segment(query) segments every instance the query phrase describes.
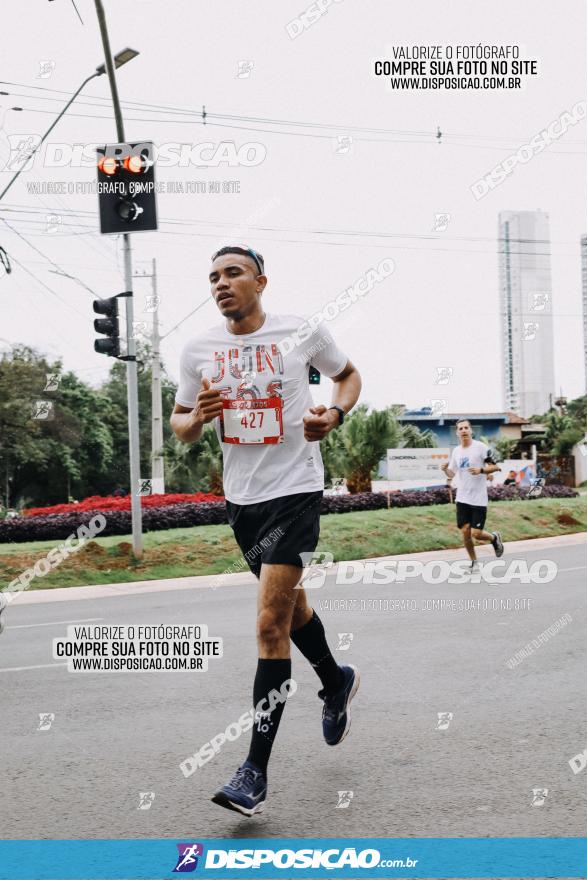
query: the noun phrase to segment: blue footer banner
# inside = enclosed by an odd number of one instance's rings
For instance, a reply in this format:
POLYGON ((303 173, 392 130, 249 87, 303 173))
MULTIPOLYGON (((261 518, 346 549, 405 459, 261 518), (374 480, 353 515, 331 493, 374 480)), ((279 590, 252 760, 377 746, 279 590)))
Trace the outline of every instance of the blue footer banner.
POLYGON ((152 880, 163 880, 185 874, 226 879, 245 877, 278 878, 474 878, 587 878, 587 838, 464 838, 262 839, 185 839, 150 840, 22 840, 0 841, 0 880, 152 880))

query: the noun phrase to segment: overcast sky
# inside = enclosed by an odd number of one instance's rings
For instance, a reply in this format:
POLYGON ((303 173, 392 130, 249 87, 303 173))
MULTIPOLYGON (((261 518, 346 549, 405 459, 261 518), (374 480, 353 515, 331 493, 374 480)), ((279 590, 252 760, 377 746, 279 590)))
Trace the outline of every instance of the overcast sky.
MULTIPOLYGON (((387 256, 397 263, 394 274, 378 286, 332 332, 364 376, 363 399, 378 407, 397 401, 415 408, 446 397, 450 412, 502 410, 497 219, 499 210, 546 210, 551 224, 556 383, 569 398, 584 393, 579 236, 587 231, 587 121, 579 122, 546 151, 520 167, 497 189, 477 202, 469 189, 475 181, 580 100, 587 100, 586 6, 578 0, 569 1, 559 17, 549 4, 422 0, 417 4, 342 0, 293 40, 285 27, 307 7, 304 0, 248 3, 177 0, 104 0, 113 52, 129 45, 142 53, 117 73, 120 100, 147 105, 125 110, 126 139, 188 144, 255 143, 264 160, 254 167, 157 168, 159 182, 240 180, 240 193, 161 193, 158 198, 160 231, 132 236, 135 271, 149 270, 153 256, 158 263, 161 331, 166 333, 208 295, 207 275, 211 251, 228 242, 245 240, 264 254, 269 282, 264 301, 267 310, 310 315, 387 256), (539 72, 519 91, 392 91, 372 73, 374 59, 391 57, 391 45, 479 44, 520 45, 523 57, 539 60, 539 72), (452 382, 442 387, 434 383, 437 366, 453 367, 452 382), (337 134, 354 138, 349 152, 336 153, 337 134), (450 213, 447 230, 433 232, 436 214, 450 213), (201 121, 202 104, 208 112, 241 118, 201 121)), ((24 239, 0 223, 0 243, 14 260, 12 275, 0 277, 2 304, 1 345, 23 341, 55 357, 94 385, 106 376, 111 361, 93 352, 92 295, 81 284, 54 273, 64 270, 104 297, 124 290, 120 239, 98 234, 96 194, 36 195, 26 189, 31 182, 92 182, 94 168, 45 167, 37 160, 33 170, 23 173, 3 201, 2 214, 24 239), (62 215, 60 230, 46 232, 46 214, 62 215)), ((1 90, 4 142, 45 132, 70 93, 104 60, 93 0, 76 0, 84 25, 69 0, 34 0, 26 17, 18 5, 7 5, 2 20, 1 90), (55 62, 50 76, 39 76, 41 62, 55 62)), ((79 144, 117 141, 106 76, 92 81, 50 136, 49 143, 79 144)), ((219 320, 212 300, 163 341, 162 352, 169 373, 177 380, 179 351, 188 338, 219 320)), ((135 281, 137 320, 151 319, 143 311, 150 280, 135 281)), ((328 381, 315 392, 317 400, 329 399, 328 381)), ((0 172, 2 188, 11 173, 0 172)))

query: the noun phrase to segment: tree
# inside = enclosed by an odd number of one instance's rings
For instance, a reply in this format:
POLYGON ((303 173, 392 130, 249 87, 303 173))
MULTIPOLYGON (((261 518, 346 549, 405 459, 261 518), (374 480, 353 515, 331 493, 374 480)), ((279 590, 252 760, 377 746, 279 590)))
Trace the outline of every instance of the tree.
POLYGON ((59 385, 62 366, 60 361, 49 362, 28 346, 15 345, 10 352, 4 352, 0 361, 0 470, 3 480, 3 493, 7 507, 30 499, 34 503, 43 503, 47 500, 66 500, 66 478, 59 487, 60 476, 78 474, 78 464, 70 453, 70 449, 75 440, 71 414, 59 404, 59 391, 46 391, 48 374, 55 374, 59 385), (49 401, 47 406, 41 401, 49 401))
POLYGON ((367 404, 360 404, 345 420, 341 429, 331 432, 320 445, 325 465, 325 472, 330 482, 334 476, 345 476, 349 493, 371 491, 371 482, 377 467, 389 448, 416 447, 432 447, 436 445, 434 436, 428 431, 423 433, 415 426, 402 424, 397 420, 398 410, 394 407, 369 412, 367 404))
POLYGON ((552 445, 551 454, 558 456, 567 456, 571 454, 573 447, 583 439, 585 435, 585 429, 579 427, 575 425, 566 428, 557 436, 552 445))
POLYGON ((569 413, 562 413, 554 410, 545 415, 544 420, 546 427, 546 431, 543 449, 550 454, 557 455, 568 455, 573 445, 583 437, 584 431, 577 421, 569 413))
POLYGON ((577 423, 583 430, 587 429, 587 394, 568 403, 567 412, 577 423))
POLYGON ((486 444, 496 450, 499 461, 503 461, 510 458, 512 452, 518 442, 516 439, 505 437, 500 437, 486 444))
MULTIPOLYGON (((99 491, 103 494, 108 494, 118 487, 123 487, 130 491, 129 478, 128 420, 127 405, 126 367, 123 362, 117 361, 112 366, 108 379, 101 387, 100 392, 110 403, 106 424, 112 436, 113 450, 113 465, 108 471, 103 473, 99 485, 99 491)), ((152 432, 151 427, 151 393, 152 373, 151 368, 152 352, 149 345, 137 343, 137 357, 142 365, 138 373, 138 393, 140 456, 140 473, 142 478, 150 476, 152 468, 151 443, 152 432)), ((165 450, 173 435, 168 418, 173 408, 176 386, 169 378, 161 363, 161 377, 163 424, 163 445, 165 450)))
POLYGON ((223 471, 222 454, 214 426, 208 423, 204 428, 201 438, 196 443, 188 444, 182 442, 172 435, 165 444, 164 449, 167 487, 169 491, 191 493, 201 491, 224 495, 222 475, 223 471))

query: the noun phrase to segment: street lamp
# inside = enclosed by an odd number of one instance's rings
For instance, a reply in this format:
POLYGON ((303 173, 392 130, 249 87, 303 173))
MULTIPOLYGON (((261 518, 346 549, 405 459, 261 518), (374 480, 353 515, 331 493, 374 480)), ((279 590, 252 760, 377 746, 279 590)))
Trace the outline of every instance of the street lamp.
MULTIPOLYGON (((114 56, 115 68, 119 68, 120 67, 137 56, 139 52, 131 48, 127 47, 116 55, 114 56)), ((96 69, 98 75, 104 74, 106 70, 105 64, 101 64, 96 69)))
MULTIPOLYGON (((105 73, 105 65, 103 64, 96 68, 95 72, 84 80, 80 86, 67 103, 35 147, 28 156, 26 161, 20 167, 0 194, 0 201, 24 168, 30 158, 34 155, 41 145, 46 139, 58 122, 88 82, 93 79, 105 73)), ((137 56, 139 52, 130 48, 126 48, 117 54, 114 59, 116 67, 120 67, 137 56)))

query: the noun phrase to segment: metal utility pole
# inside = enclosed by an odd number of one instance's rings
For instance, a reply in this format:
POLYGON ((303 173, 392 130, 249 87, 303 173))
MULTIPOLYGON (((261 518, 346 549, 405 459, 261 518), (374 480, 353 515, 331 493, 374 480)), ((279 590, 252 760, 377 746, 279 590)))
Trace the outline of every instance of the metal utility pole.
POLYGON ((156 259, 152 259, 152 292, 154 308, 153 313, 152 344, 152 443, 152 493, 157 494, 164 494, 165 490, 164 473, 163 436, 162 394, 161 383, 160 343, 158 313, 158 305, 156 259))
POLYGON ((152 429, 151 458, 152 494, 165 494, 163 443, 163 425, 160 352, 160 342, 158 313, 159 299, 157 289, 157 276, 156 259, 152 258, 152 274, 150 276, 145 272, 136 273, 135 277, 151 278, 152 284, 153 322, 151 339, 152 345, 151 378, 152 429))
MULTIPOLYGON (((142 513, 139 493, 140 483, 140 453, 138 407, 138 385, 136 360, 128 360, 126 364, 130 475, 131 513, 132 519, 132 541, 134 555, 139 559, 142 555, 142 513)), ((114 66, 109 40, 104 10, 101 0, 95 0, 97 14, 104 51, 106 68, 110 84, 117 131, 118 142, 125 143, 125 138, 123 122, 116 82, 114 66)), ((136 344, 133 335, 134 309, 132 295, 124 298, 126 304, 127 356, 136 357, 136 344)), ((132 263, 130 234, 123 234, 123 248, 126 291, 132 292, 132 263)))

